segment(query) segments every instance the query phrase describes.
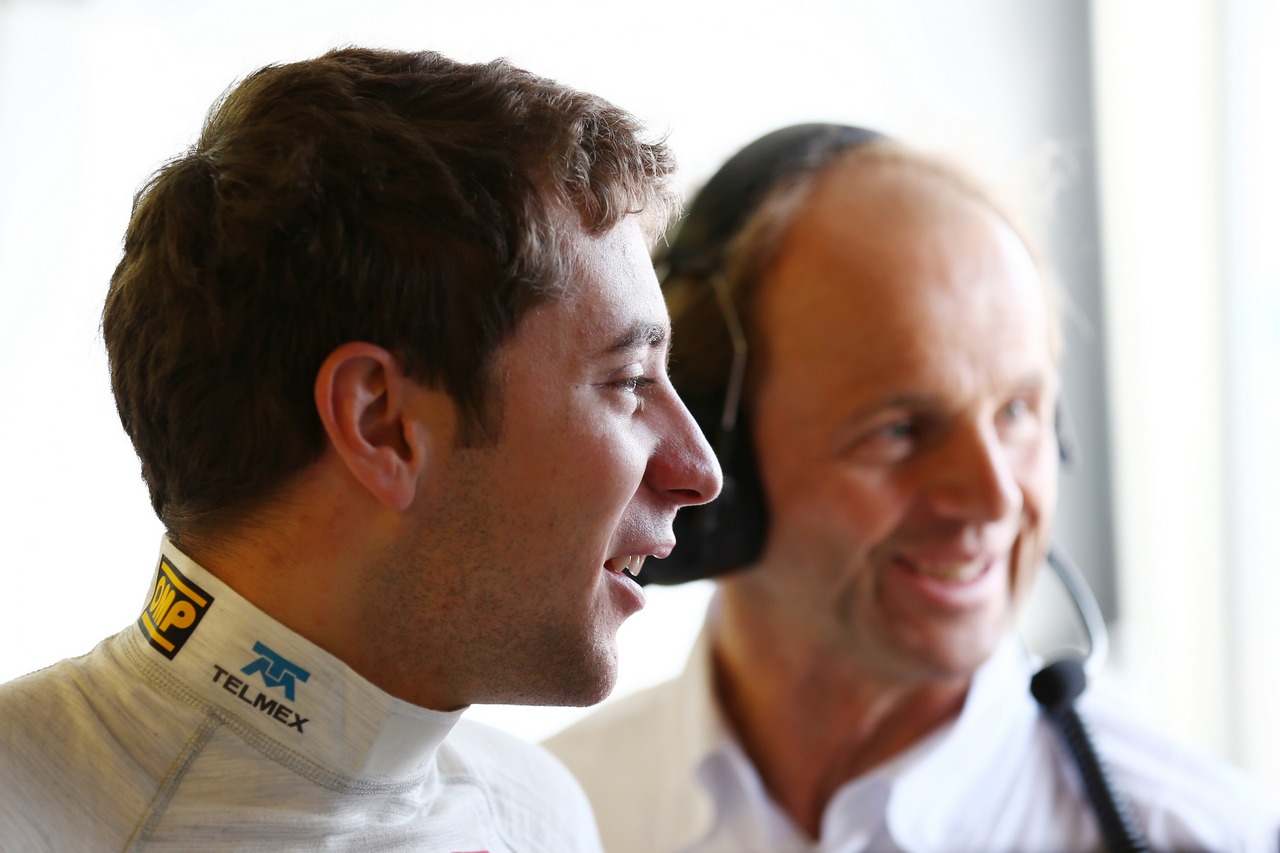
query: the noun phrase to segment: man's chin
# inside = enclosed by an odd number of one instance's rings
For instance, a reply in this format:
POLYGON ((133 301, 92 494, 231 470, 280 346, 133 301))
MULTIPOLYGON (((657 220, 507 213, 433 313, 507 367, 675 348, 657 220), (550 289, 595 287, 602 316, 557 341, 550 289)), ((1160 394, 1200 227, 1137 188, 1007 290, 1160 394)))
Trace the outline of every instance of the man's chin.
POLYGON ((968 679, 993 656, 1003 641, 1010 633, 1009 628, 999 630, 993 629, 978 636, 970 636, 957 641, 938 651, 935 657, 935 663, 943 677, 968 679))
POLYGON ((1001 644, 1012 632, 1011 626, 991 625, 935 634, 910 648, 900 648, 900 666, 904 674, 914 671, 916 679, 938 682, 966 681, 993 656, 1001 644))
POLYGON ((568 657, 554 662, 555 668, 547 667, 539 673, 540 678, 535 683, 527 683, 522 687, 513 685, 498 698, 485 700, 485 704, 575 707, 588 707, 598 704, 611 694, 616 684, 618 671, 616 647, 611 646, 607 654, 600 653, 578 658, 576 667, 568 657))
POLYGON ((586 707, 598 704, 607 698, 613 691, 617 683, 618 671, 618 656, 615 642, 611 642, 607 654, 597 655, 595 660, 585 662, 578 678, 574 678, 562 695, 562 701, 556 704, 572 707, 586 707))

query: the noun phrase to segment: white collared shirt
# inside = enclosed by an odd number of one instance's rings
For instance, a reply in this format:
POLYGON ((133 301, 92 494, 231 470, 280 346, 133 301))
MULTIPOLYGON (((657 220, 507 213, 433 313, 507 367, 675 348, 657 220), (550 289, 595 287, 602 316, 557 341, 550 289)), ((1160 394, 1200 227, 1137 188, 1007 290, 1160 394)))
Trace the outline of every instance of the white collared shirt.
POLYGON ((140 620, 85 654, 2 686, 0 695, 0 850, 406 850, 453 853, 599 851, 599 841, 586 799, 567 771, 537 747, 461 718, 463 712, 439 712, 411 705, 380 690, 331 655, 262 613, 167 542, 140 620))
MULTIPOLYGON (((1073 763, 1029 694, 1030 663, 1013 637, 976 674, 960 715, 887 764, 840 786, 824 810, 819 839, 809 839, 769 795, 718 711, 712 690, 710 645, 704 630, 681 677, 607 706, 546 743, 580 778, 593 803, 607 852, 614 853, 846 853, 872 851, 1060 853, 1098 849, 1101 843, 1073 763)), ((1089 695, 1081 706, 1118 790, 1127 800, 1154 850, 1276 851, 1280 813, 1238 770, 1219 760, 1183 749, 1089 695)))

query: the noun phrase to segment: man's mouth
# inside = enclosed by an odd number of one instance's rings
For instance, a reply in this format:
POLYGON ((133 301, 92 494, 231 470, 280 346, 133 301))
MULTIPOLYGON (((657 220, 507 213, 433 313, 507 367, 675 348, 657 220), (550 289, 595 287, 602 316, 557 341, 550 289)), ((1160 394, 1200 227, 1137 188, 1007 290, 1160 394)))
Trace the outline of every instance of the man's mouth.
POLYGON ((970 561, 950 562, 926 562, 912 561, 904 563, 905 567, 910 571, 921 576, 940 581, 952 583, 966 583, 977 579, 992 565, 989 559, 984 558, 970 561))
POLYGON ((638 576, 645 560, 645 555, 629 555, 611 558, 603 565, 607 570, 616 573, 624 573, 634 579, 638 576))

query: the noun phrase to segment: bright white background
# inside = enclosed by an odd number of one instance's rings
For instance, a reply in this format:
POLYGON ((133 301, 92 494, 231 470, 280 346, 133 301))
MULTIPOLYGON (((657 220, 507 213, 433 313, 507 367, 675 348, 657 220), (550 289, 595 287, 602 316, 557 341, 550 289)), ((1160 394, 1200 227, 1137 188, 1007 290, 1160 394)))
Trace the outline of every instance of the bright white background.
MULTIPOLYGON (((153 566, 160 533, 110 397, 97 318, 134 192, 154 169, 193 140, 206 109, 229 83, 264 63, 309 57, 341 43, 436 49, 465 61, 507 56, 518 64, 612 99, 669 136, 691 190, 740 144, 783 123, 819 119, 864 123, 962 159, 1019 194, 1043 164, 1045 151, 1081 142, 1047 137, 1063 72, 1051 47, 1054 21, 1079 0, 869 0, 757 2, 546 0, 542 2, 240 2, 0 0, 0 449, 0 682, 74 653, 132 621, 153 566)), ((1107 332, 1120 615, 1113 680, 1169 729, 1236 758, 1280 791, 1280 734, 1273 733, 1269 709, 1280 707, 1280 631, 1268 610, 1280 597, 1280 555, 1272 528, 1280 515, 1280 352, 1280 273, 1277 269, 1277 60, 1266 47, 1280 42, 1275 4, 1260 0, 1100 4, 1093 21, 1107 291, 1104 310, 1090 320, 1107 332)), ((651 592, 649 607, 622 628, 619 696, 678 671, 710 590, 705 585, 651 592)), ((473 714, 531 739, 551 733, 581 712, 562 709, 476 708, 473 714)))

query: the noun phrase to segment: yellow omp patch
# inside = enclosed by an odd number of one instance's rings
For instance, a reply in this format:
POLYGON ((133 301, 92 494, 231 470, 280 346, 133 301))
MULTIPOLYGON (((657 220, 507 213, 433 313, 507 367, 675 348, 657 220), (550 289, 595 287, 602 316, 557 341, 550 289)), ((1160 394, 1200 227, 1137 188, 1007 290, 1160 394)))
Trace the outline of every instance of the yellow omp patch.
POLYGON ((213 601, 213 597, 183 575, 162 555, 157 571, 151 601, 139 618, 138 625, 152 647, 172 660, 193 632, 213 601))

